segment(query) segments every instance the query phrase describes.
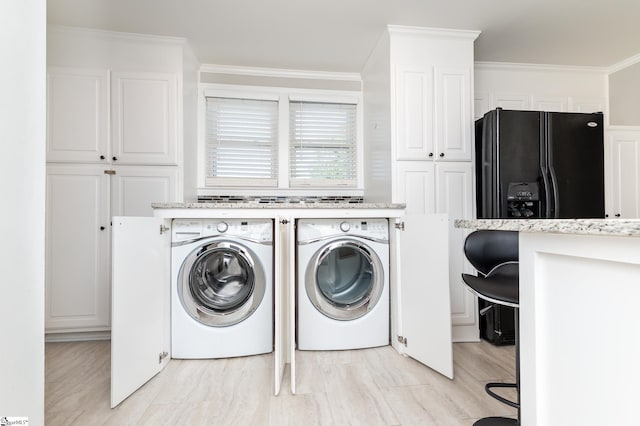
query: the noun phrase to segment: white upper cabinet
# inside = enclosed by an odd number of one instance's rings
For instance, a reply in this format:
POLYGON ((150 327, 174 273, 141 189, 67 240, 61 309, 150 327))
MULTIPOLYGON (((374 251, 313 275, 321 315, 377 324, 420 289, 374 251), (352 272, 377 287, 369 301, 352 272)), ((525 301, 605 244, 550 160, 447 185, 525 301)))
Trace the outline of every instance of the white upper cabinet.
POLYGON ((129 72, 112 72, 105 70, 51 67, 48 72, 47 162, 155 165, 178 165, 178 127, 177 80, 176 75, 171 73, 129 72))
POLYGON ((108 127, 109 113, 109 71, 100 69, 85 69, 54 67, 48 69, 47 86, 47 161, 54 162, 69 162, 100 163, 105 161, 109 152, 109 131, 108 127))
POLYGON ((112 160, 118 164, 163 164, 172 165, 177 164, 177 84, 175 74, 150 73, 114 72, 112 78, 112 160))
POLYGON ((396 136, 397 140, 396 151, 396 159, 401 160, 425 160, 434 156, 433 103, 433 72, 431 68, 423 69, 412 67, 397 66, 395 70, 396 84, 396 136))
MULTIPOLYGON (((390 27, 389 50, 391 109, 392 144, 396 161, 472 161, 472 154, 473 80, 473 41, 478 33, 466 31, 454 31, 390 27)), ((367 94, 367 76, 365 76, 365 98, 367 94)))
POLYGON ((435 88, 436 94, 435 98, 436 110, 436 150, 434 154, 438 160, 453 161, 471 161, 472 151, 472 144, 471 133, 472 125, 471 120, 472 116, 471 107, 471 70, 467 67, 462 68, 437 68, 435 74, 435 88))

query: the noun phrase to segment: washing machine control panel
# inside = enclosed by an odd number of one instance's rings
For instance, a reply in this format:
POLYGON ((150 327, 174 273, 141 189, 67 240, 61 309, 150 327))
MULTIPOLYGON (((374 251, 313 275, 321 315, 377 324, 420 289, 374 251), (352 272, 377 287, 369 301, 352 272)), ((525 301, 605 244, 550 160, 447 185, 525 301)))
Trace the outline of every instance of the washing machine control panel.
POLYGON ((251 240, 269 243, 273 241, 273 221, 270 219, 174 219, 172 227, 172 241, 183 241, 199 239, 207 237, 224 236, 229 238, 234 237, 246 238, 251 240))
POLYGON ((368 218, 366 219, 302 219, 298 220, 298 241, 308 241, 331 236, 343 236, 347 235, 364 237, 387 242, 389 238, 388 225, 387 219, 376 219, 368 218))

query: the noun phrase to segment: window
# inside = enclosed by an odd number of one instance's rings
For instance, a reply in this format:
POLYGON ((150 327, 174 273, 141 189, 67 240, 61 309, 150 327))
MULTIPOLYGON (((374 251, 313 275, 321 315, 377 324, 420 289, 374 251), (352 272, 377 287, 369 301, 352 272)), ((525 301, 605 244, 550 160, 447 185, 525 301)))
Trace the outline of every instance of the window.
POLYGON ((340 185, 356 187, 357 165, 356 149, 357 143, 357 117, 355 104, 345 104, 291 101, 289 105, 290 146, 290 182, 291 186, 308 185, 327 186, 340 185))
POLYGON ((277 166, 278 150, 278 102, 273 100, 259 100, 206 97, 206 186, 276 186, 278 171, 277 166))
POLYGON ((361 92, 348 91, 206 84, 202 86, 200 110, 204 124, 200 135, 199 182, 201 190, 205 192, 209 188, 221 191, 251 190, 264 188, 265 194, 295 189, 291 192, 308 191, 350 193, 361 191, 362 178, 361 169, 363 160, 361 127, 362 123, 361 92))

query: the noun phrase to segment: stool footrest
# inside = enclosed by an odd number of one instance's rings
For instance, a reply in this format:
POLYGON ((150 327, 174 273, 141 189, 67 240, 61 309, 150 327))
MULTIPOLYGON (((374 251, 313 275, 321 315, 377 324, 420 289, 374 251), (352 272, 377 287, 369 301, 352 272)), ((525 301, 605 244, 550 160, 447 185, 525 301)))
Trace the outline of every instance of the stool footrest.
POLYGON ((519 424, 518 420, 516 419, 501 417, 487 417, 489 418, 484 418, 477 421, 472 426, 518 426, 519 424))
POLYGON ((514 383, 509 383, 493 382, 485 384, 485 391, 491 396, 501 402, 514 408, 520 408, 519 401, 515 402, 505 398, 495 393, 491 388, 518 388, 518 384, 514 383))

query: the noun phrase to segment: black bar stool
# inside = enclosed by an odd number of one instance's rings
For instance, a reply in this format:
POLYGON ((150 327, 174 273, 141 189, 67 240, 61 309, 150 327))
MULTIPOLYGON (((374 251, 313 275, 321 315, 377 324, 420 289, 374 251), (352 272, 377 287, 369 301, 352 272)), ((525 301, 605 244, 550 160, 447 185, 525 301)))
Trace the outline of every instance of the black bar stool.
POLYGON ((520 425, 520 419, 519 328, 519 280, 518 233, 514 231, 498 231, 480 230, 470 233, 465 241, 464 250, 466 257, 479 274, 478 276, 462 274, 462 279, 471 291, 479 297, 492 303, 508 306, 515 308, 516 383, 487 383, 484 388, 488 394, 501 402, 518 409, 517 419, 502 417, 486 417, 475 422, 474 426, 503 426, 520 425), (511 401, 495 393, 491 388, 515 388, 517 392, 517 401, 511 401))

